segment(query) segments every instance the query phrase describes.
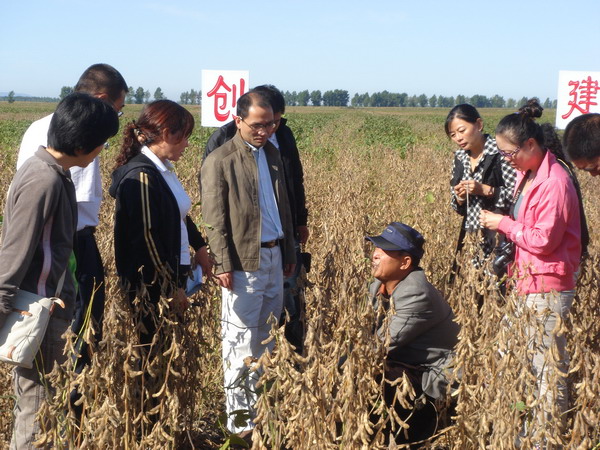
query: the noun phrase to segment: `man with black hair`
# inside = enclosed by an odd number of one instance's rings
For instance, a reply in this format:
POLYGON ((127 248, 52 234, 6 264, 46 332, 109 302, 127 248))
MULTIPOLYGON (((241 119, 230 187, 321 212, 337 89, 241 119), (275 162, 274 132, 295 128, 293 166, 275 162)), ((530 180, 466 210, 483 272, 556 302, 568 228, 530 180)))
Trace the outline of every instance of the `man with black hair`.
MULTIPOLYGON (((91 304, 91 316, 95 322, 94 328, 96 341, 101 340, 102 324, 105 299, 104 268, 94 235, 95 230, 99 222, 99 213, 102 196, 102 185, 100 173, 99 159, 95 158, 87 167, 74 167, 70 170, 76 194, 78 215, 76 247, 78 298, 75 310, 72 328, 75 334, 82 336, 86 322, 86 312, 91 304)), ((128 89, 126 82, 120 73, 113 67, 107 64, 94 64, 84 71, 74 88, 74 92, 85 93, 102 100, 111 106, 120 116, 128 89)), ((33 122, 24 134, 19 152, 17 164, 17 170, 35 153, 40 146, 46 146, 49 126, 53 116, 52 114, 33 122)), ((90 359, 87 346, 81 337, 77 343, 79 354, 76 370, 79 372, 90 359)))
MULTIPOLYGON (((304 184, 304 174, 295 138, 292 131, 287 124, 287 119, 282 117, 285 112, 285 100, 283 95, 275 86, 266 84, 255 87, 249 92, 260 92, 266 95, 273 110, 275 126, 268 139, 278 150, 283 164, 287 193, 290 205, 297 248, 296 254, 298 262, 294 273, 284 281, 284 306, 290 316, 290 320, 286 325, 286 337, 296 348, 298 352, 302 352, 304 333, 302 321, 304 305, 297 291, 297 281, 300 271, 300 244, 306 244, 309 236, 309 229, 307 225, 308 214, 304 184)), ((206 145, 203 161, 214 150, 234 137, 237 132, 236 121, 231 121, 214 132, 210 137, 206 145)))
POLYGON ((250 434, 254 425, 239 426, 234 411, 250 411, 250 418, 254 418, 254 405, 257 399, 256 386, 259 374, 250 370, 245 361, 259 359, 266 349, 273 349, 274 343, 262 344, 268 338, 271 325, 267 320, 272 314, 278 320, 283 302, 283 278, 293 272, 296 260, 291 214, 283 176, 283 167, 277 149, 267 140, 276 125, 268 97, 260 92, 248 92, 238 99, 235 124, 238 131, 233 138, 208 155, 201 169, 202 213, 211 252, 214 256, 216 278, 222 289, 222 346, 229 431, 250 434))

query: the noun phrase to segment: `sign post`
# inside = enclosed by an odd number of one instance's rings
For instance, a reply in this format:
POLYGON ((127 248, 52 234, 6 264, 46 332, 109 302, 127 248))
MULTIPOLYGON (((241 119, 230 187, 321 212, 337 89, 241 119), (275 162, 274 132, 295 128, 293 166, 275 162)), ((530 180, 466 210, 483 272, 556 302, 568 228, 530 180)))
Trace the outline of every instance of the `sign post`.
POLYGON ((232 120, 236 112, 236 107, 238 98, 248 91, 249 83, 249 71, 202 70, 202 94, 201 125, 205 127, 219 127, 232 120))
POLYGON ((559 71, 556 122, 556 128, 561 129, 565 129, 568 123, 579 115, 595 112, 600 113, 600 109, 598 100, 598 96, 600 77, 600 72, 570 71, 559 71))

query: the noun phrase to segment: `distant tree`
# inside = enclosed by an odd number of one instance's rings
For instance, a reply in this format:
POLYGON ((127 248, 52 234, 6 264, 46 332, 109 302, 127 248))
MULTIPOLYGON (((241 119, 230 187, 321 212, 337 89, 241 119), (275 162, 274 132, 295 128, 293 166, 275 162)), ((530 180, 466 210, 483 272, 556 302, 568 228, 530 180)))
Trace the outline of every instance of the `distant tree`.
POLYGON ((515 99, 511 98, 509 98, 506 103, 506 108, 514 109, 516 107, 516 103, 515 99))
POLYGON ((415 95, 411 95, 413 96, 408 97, 407 102, 407 106, 410 107, 417 107, 418 105, 418 99, 415 95))
POLYGON ((504 107, 506 103, 503 97, 498 95, 493 95, 495 96, 490 99, 491 107, 498 108, 504 108, 504 107))
POLYGON ((470 99, 470 103, 474 106, 478 108, 489 107, 491 106, 491 102, 486 96, 477 94, 478 95, 473 95, 470 99))
POLYGON ((334 89, 335 101, 335 106, 340 106, 347 107, 350 99, 349 98, 349 94, 347 90, 343 90, 337 89, 335 91, 334 89))
POLYGON ((165 98, 161 88, 159 87, 157 87, 155 91, 153 96, 154 98, 154 100, 161 100, 165 98))
POLYGON ((64 86, 61 88, 60 97, 59 95, 60 100, 64 99, 66 96, 72 93, 73 93, 73 87, 68 86, 64 86))
POLYGON ((552 102, 552 108, 555 109, 557 108, 557 99, 554 99, 552 102))
POLYGON ((399 106, 403 107, 407 106, 408 96, 408 94, 406 93, 400 93, 398 97, 399 103, 398 107, 399 106))
POLYGON ((201 104, 202 96, 202 91, 200 90, 198 90, 196 94, 196 104, 200 105, 201 104))
POLYGON ((15 99, 15 93, 14 91, 10 91, 8 94, 7 99, 8 103, 10 104, 14 103, 15 99))
POLYGON ((189 96, 190 98, 189 92, 185 91, 180 94, 180 103, 183 104, 187 104, 189 101, 189 96))
POLYGON ((191 104, 195 104, 197 96, 196 90, 192 89, 189 92, 189 103, 191 104))
POLYGON ((526 97, 522 97, 518 102, 516 106, 518 108, 522 107, 523 106, 527 104, 528 98, 526 97))
POLYGON ((151 98, 151 94, 149 90, 146 90, 144 93, 144 103, 148 103, 150 98, 151 98))
POLYGON ((310 95, 308 90, 304 90, 297 93, 297 101, 299 106, 307 106, 310 98, 310 95))
POLYGON ((552 103, 550 99, 549 98, 549 97, 544 101, 543 106, 545 108, 550 108, 552 107, 552 103))
POLYGON ((126 103, 130 104, 134 102, 135 96, 135 91, 133 87, 134 86, 129 86, 128 91, 126 95, 126 103))
POLYGON ((429 106, 432 107, 436 107, 437 105, 437 97, 434 93, 429 99, 429 106))
POLYGON ((384 106, 384 98, 383 93, 379 92, 374 92, 370 97, 369 106, 374 107, 380 107, 384 106))
POLYGON ((463 95, 460 94, 456 96, 456 104, 462 104, 467 103, 466 97, 463 95))
POLYGON ((418 103, 420 107, 427 107, 428 103, 428 99, 426 95, 425 94, 421 94, 418 98, 418 103))
POLYGON ((290 95, 290 100, 287 104, 291 106, 296 106, 297 104, 298 99, 298 95, 296 91, 292 91, 290 95))
POLYGON ((366 93, 364 93, 361 97, 361 102, 362 106, 366 107, 370 106, 370 96, 368 92, 366 93))
POLYGON ((351 105, 352 107, 356 107, 363 106, 361 101, 362 99, 362 95, 361 95, 357 93, 356 92, 351 101, 351 105))
POLYGON ((143 88, 142 87, 138 87, 135 92, 134 99, 135 97, 135 103, 137 104, 141 104, 144 102, 144 98, 145 92, 143 88))
POLYGON ((310 93, 310 99, 313 106, 321 106, 322 98, 321 91, 319 90, 315 90, 310 93))

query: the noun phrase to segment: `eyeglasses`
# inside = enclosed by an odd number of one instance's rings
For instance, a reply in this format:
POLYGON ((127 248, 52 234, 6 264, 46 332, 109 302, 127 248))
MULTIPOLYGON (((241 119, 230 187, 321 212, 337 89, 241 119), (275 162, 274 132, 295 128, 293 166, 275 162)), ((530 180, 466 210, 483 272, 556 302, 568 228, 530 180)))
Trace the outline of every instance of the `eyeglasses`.
POLYGON ((263 124, 259 123, 255 124, 250 124, 246 122, 242 117, 241 120, 243 122, 253 130, 253 131, 258 132, 260 131, 269 132, 274 128, 275 128, 277 124, 275 122, 271 122, 267 124, 263 124))
POLYGON ((498 148, 498 151, 502 157, 506 158, 510 158, 510 159, 514 158, 516 154, 520 151, 521 147, 519 146, 518 146, 511 152, 507 152, 502 150, 498 148))

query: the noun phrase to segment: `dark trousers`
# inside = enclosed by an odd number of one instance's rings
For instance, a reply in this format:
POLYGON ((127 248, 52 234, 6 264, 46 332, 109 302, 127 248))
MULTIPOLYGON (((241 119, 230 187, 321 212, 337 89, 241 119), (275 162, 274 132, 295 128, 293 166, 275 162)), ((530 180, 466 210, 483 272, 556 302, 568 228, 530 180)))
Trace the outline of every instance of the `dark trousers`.
POLYGON ((430 437, 435 433, 437 426, 437 413, 431 399, 423 394, 421 382, 422 371, 415 367, 406 366, 392 361, 386 361, 385 377, 387 381, 392 382, 406 374, 411 382, 416 395, 416 400, 413 407, 409 409, 405 409, 395 400, 396 388, 387 382, 384 383, 384 399, 388 407, 393 407, 400 418, 408 424, 409 428, 406 432, 401 431, 394 436, 390 425, 386 431, 390 442, 394 441, 398 444, 404 444, 421 441, 430 437))
POLYGON ((104 268, 94 235, 93 228, 87 227, 77 232, 77 251, 76 255, 77 263, 76 277, 78 284, 78 292, 72 328, 73 332, 78 336, 76 345, 79 355, 76 365, 76 372, 79 373, 90 361, 90 350, 88 345, 83 339, 83 334, 86 328, 91 325, 90 321, 93 321, 95 333, 94 338, 95 343, 102 339, 102 326, 105 302, 105 291, 104 268))
MULTIPOLYGON (((94 235, 94 228, 86 227, 76 233, 76 259, 77 263, 76 276, 78 287, 74 316, 71 329, 77 335, 74 347, 77 354, 72 356, 75 360, 74 367, 76 373, 81 373, 84 367, 90 363, 92 350, 84 338, 85 333, 89 326, 93 326, 95 332, 93 336, 93 342, 99 342, 102 337, 102 328, 105 300, 105 291, 104 268, 94 235)), ((76 387, 70 394, 71 407, 78 419, 82 416, 83 405, 74 405, 80 397, 76 387)))
POLYGON ((296 268, 289 278, 284 278, 284 301, 283 308, 280 320, 280 326, 285 325, 285 336, 289 343, 293 345, 297 353, 302 354, 304 345, 305 325, 304 327, 305 307, 303 289, 298 286, 298 280, 303 262, 298 241, 296 244, 296 268), (286 322, 286 310, 290 320, 286 322))

